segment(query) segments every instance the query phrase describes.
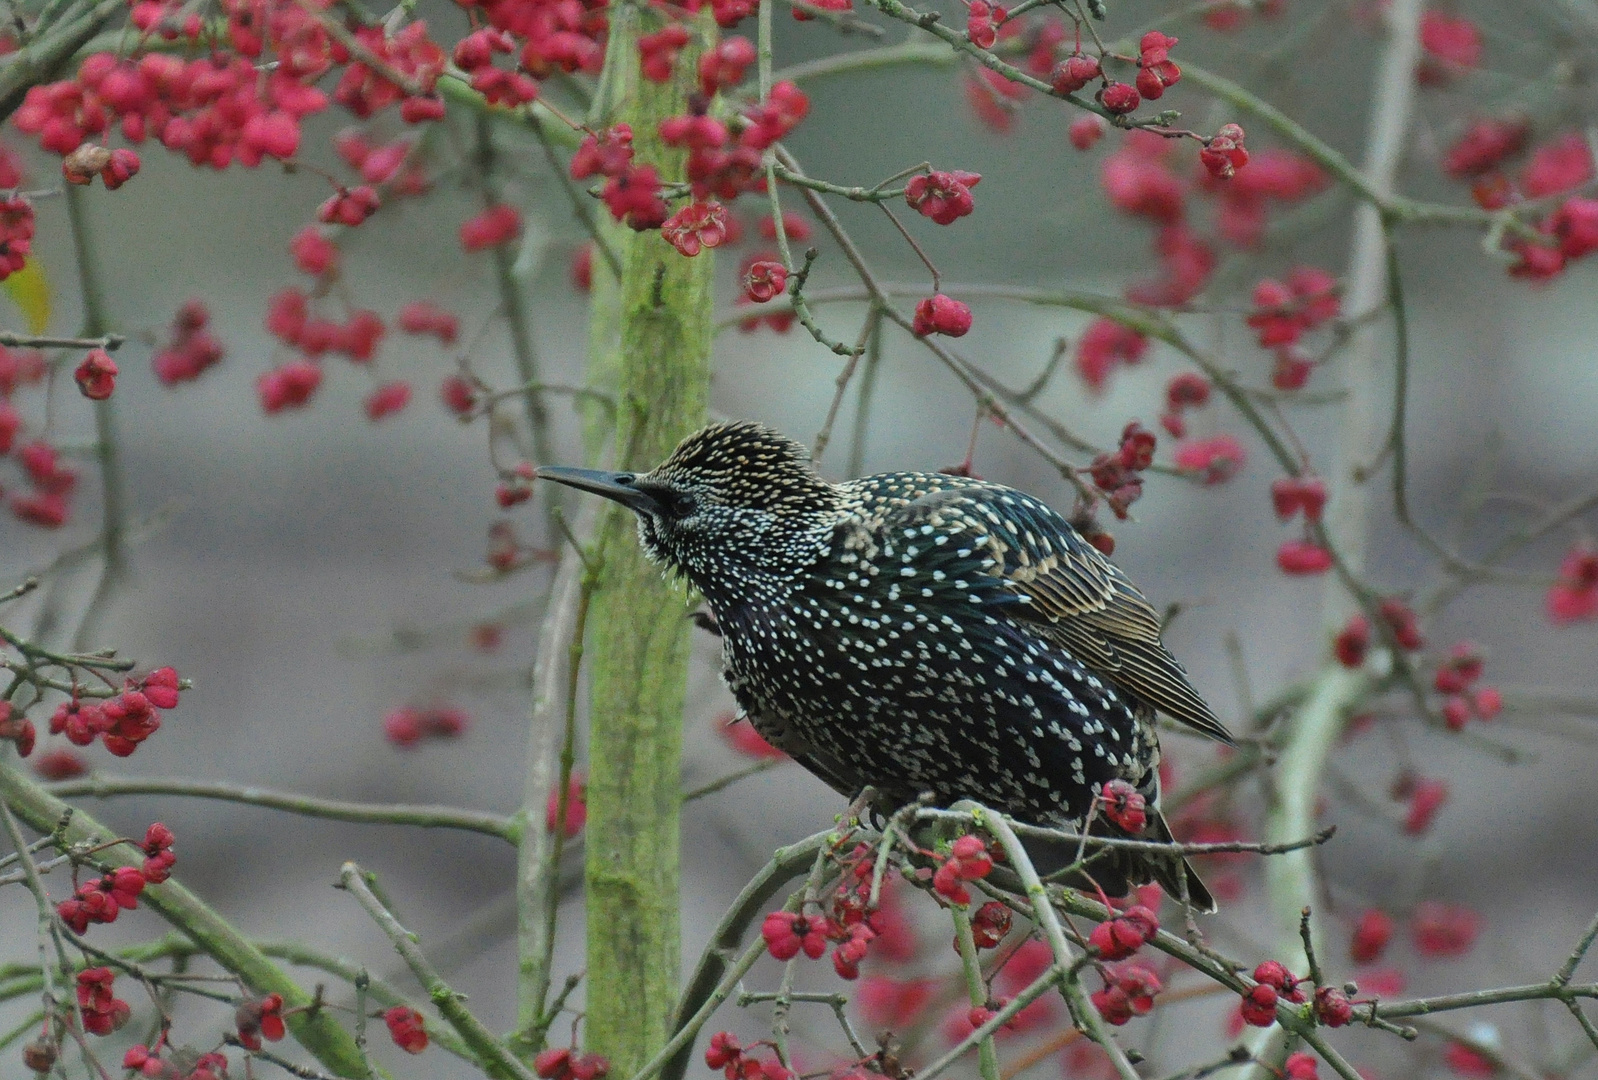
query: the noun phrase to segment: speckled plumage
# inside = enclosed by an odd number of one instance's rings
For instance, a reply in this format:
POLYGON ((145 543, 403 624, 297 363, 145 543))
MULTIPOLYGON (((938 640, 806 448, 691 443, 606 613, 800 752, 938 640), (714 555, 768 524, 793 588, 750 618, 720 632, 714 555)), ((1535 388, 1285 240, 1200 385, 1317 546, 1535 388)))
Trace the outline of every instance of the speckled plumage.
MULTIPOLYGON (((622 500, 638 511, 641 542, 649 556, 686 575, 706 597, 723 636, 725 681, 762 735, 847 796, 871 784, 894 806, 929 792, 941 806, 968 797, 1035 824, 1080 825, 1098 788, 1114 778, 1132 782, 1152 804, 1145 838, 1170 837, 1157 809, 1159 745, 1154 720, 1156 708, 1216 739, 1231 740, 1160 641, 1160 617, 1128 579, 1047 505, 1021 492, 981 480, 931 473, 887 473, 834 485, 817 476, 801 446, 757 424, 713 425, 691 436, 657 469, 640 475, 610 474, 617 491, 546 473, 622 500)), ((1103 871, 1117 887, 1154 877, 1176 891, 1175 863, 1124 859, 1103 871)), ((1209 906, 1207 892, 1188 870, 1188 889, 1196 905, 1209 906)))

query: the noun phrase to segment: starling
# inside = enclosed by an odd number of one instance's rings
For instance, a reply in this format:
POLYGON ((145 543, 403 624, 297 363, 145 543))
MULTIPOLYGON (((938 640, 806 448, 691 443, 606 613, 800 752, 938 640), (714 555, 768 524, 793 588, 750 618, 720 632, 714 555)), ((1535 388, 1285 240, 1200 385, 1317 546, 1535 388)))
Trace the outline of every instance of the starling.
MULTIPOLYGON (((871 785, 885 806, 900 807, 928 794, 940 806, 968 797, 1033 825, 1091 828, 1106 835, 1127 835, 1090 809, 1103 784, 1126 780, 1148 801, 1142 839, 1169 841, 1172 834, 1160 812, 1156 710, 1224 744, 1233 741, 1160 641, 1161 617, 1134 585, 1055 510, 1025 493, 980 479, 935 473, 885 473, 834 485, 816 474, 802 445, 756 423, 714 424, 686 438, 662 465, 639 475, 545 466, 538 476, 607 497, 635 511, 645 554, 689 579, 707 600, 723 639, 724 679, 758 732, 838 791, 852 797, 871 785)), ((1091 881, 1115 893, 1154 879, 1200 908, 1213 911, 1213 899, 1184 860, 1112 849, 1090 865, 1091 881)))

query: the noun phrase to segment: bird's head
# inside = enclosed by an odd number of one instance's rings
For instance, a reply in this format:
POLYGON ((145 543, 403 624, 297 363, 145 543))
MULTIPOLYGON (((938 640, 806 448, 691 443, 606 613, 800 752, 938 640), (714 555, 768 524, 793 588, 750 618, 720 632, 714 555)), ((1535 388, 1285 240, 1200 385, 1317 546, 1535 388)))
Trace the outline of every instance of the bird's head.
POLYGON ((716 597, 765 572, 798 568, 816 556, 840 501, 836 489, 815 473, 804 447, 776 431, 750 421, 711 425, 685 438, 663 463, 647 473, 608 472, 562 467, 539 467, 537 477, 601 495, 636 512, 641 546, 650 558, 687 574, 707 596, 716 597))

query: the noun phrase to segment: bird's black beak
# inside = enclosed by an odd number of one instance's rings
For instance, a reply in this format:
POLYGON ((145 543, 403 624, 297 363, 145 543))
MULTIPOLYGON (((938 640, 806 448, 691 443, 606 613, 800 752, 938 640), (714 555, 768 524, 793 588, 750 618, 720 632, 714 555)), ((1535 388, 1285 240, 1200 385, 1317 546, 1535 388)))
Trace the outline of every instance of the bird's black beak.
POLYGON ((633 486, 634 474, 556 466, 539 466, 535 474, 538 478, 551 481, 608 498, 638 513, 663 513, 663 507, 651 493, 633 486))

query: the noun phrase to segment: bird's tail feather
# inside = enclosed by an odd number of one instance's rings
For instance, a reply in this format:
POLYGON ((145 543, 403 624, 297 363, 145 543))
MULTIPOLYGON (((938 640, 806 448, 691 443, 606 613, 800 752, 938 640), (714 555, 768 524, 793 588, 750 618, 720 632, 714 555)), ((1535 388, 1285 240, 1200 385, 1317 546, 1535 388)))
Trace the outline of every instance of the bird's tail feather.
MULTIPOLYGON (((1197 913, 1212 913, 1217 909, 1213 896, 1186 858, 1174 852, 1168 855, 1123 848, 1103 848, 1091 853, 1084 869, 1062 872, 1077 861, 1077 844, 1028 836, 1026 845, 1035 867, 1041 876, 1090 893, 1101 890, 1110 897, 1124 896, 1139 885, 1157 882, 1170 897, 1181 899, 1185 887, 1188 902, 1197 913)), ((1156 805, 1147 807, 1147 823, 1137 839, 1175 844, 1169 825, 1156 805)), ((1102 819, 1097 819, 1089 834, 1126 839, 1128 835, 1102 819)))

